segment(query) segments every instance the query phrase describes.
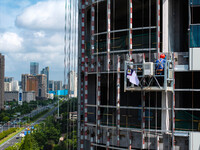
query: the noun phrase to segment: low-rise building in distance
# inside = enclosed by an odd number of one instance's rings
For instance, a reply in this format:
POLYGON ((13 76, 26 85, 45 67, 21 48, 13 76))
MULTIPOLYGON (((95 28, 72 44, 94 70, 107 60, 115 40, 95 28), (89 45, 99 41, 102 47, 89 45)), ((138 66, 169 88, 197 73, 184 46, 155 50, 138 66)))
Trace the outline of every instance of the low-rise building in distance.
MULTIPOLYGON (((4 98, 6 102, 17 101, 19 100, 19 91, 6 91, 4 97, 4 98)), ((27 102, 29 103, 31 101, 35 101, 36 99, 35 93, 34 91, 30 91, 28 92, 24 91, 23 93, 22 91, 22 100, 23 102, 27 102)))

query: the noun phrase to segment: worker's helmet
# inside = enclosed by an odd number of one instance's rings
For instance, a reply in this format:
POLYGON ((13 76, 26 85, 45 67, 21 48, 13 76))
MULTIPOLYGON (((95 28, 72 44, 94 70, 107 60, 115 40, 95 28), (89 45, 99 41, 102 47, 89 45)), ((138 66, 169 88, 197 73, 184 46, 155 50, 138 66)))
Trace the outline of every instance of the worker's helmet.
POLYGON ((161 54, 160 57, 160 58, 165 59, 165 54, 161 54))

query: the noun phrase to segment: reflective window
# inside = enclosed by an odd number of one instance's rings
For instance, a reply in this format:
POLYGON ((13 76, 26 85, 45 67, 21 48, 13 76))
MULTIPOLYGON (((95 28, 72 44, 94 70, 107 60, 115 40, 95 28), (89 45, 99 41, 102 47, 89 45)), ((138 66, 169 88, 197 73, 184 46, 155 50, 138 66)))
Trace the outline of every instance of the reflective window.
POLYGON ((190 4, 193 5, 200 5, 200 0, 190 0, 190 4))
POLYGON ((190 30, 190 47, 200 47, 200 25, 191 25, 190 30))
POLYGON ((200 7, 191 7, 191 24, 200 24, 200 16, 199 18, 200 11, 200 7))

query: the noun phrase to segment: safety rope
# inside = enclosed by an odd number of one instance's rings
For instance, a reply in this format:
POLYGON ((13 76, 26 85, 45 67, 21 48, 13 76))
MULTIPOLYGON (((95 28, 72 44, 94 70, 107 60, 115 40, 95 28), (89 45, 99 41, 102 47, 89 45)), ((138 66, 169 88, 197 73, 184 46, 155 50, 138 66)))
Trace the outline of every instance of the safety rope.
MULTIPOLYGON (((97 115, 97 120, 96 125, 97 123, 96 132, 97 136, 96 141, 97 144, 100 144, 100 136, 101 132, 100 134, 101 129, 100 131, 101 127, 100 129, 101 119, 101 113, 100 115, 101 111, 100 109, 101 101, 101 59, 99 57, 99 50, 98 45, 99 47, 98 43, 99 39, 97 34, 96 43, 97 43, 96 46, 96 51, 97 53, 96 58, 96 62, 98 63, 96 67, 97 73, 97 102, 96 102, 97 104, 96 115, 97 113, 96 117, 97 115)), ((98 23, 100 22, 98 22, 99 16, 99 3, 97 0, 97 5, 96 9, 97 7, 96 19, 97 17, 96 22, 96 33, 98 33, 99 27, 98 23)), ((97 150, 97 146, 96 145, 96 150, 97 150)))
MULTIPOLYGON (((64 43, 64 84, 66 87, 67 81, 67 71, 68 59, 67 54, 68 56, 68 49, 67 51, 68 46, 67 43, 68 37, 69 35, 67 34, 68 30, 67 31, 68 21, 68 13, 67 15, 68 11, 68 0, 66 0, 65 3, 65 28, 64 43)), ((68 129, 69 131, 68 126, 68 122, 67 125, 67 132, 66 130, 67 137, 66 135, 67 141, 67 149, 69 144, 68 142, 69 134, 68 129)), ((68 103, 67 105, 67 113, 68 111, 68 103)), ((69 120, 68 116, 69 116, 69 112, 67 117, 69 120)))
POLYGON ((111 22, 111 0, 107 0, 107 143, 106 147, 107 145, 106 149, 109 150, 110 140, 110 135, 108 127, 109 125, 109 110, 108 105, 109 107, 110 93, 109 95, 110 89, 109 91, 110 81, 109 77, 110 75, 110 38, 111 22))

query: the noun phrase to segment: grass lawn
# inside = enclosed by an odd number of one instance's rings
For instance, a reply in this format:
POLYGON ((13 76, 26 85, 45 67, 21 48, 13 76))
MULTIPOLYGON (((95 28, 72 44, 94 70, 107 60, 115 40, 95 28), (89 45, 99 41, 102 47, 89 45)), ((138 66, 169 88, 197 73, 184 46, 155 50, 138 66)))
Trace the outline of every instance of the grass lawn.
POLYGON ((17 131, 13 133, 4 138, 5 139, 0 140, 0 146, 2 144, 14 136, 20 132, 24 129, 26 128, 23 127, 21 128, 17 130, 15 130, 17 131))

